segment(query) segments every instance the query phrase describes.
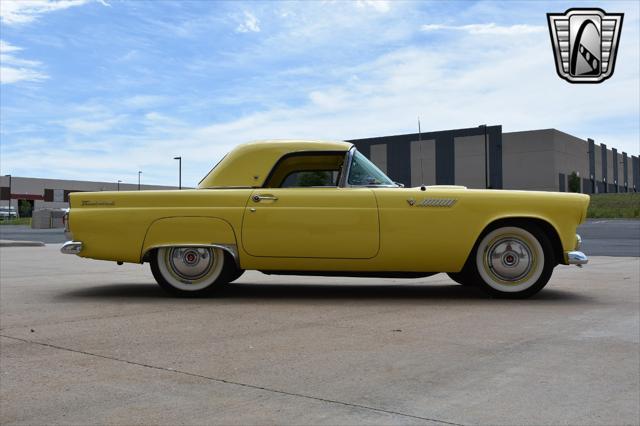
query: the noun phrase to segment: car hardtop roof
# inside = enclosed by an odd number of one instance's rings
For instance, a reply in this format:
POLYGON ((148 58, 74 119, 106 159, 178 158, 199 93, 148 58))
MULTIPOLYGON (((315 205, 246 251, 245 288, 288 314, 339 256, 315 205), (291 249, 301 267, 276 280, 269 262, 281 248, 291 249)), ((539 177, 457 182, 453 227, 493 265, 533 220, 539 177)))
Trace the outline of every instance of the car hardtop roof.
POLYGON ((220 161, 199 184, 197 188, 236 187, 261 187, 268 174, 279 159, 288 154, 303 152, 347 152, 354 144, 342 141, 306 140, 292 139, 294 140, 263 140, 248 142, 237 146, 220 161))
POLYGON ((276 148, 280 146, 296 150, 319 150, 323 151, 327 150, 336 151, 348 151, 353 145, 352 143, 343 141, 317 140, 293 139, 268 139, 264 140, 255 140, 240 144, 233 150, 245 147, 246 148, 264 150, 262 149, 276 148))

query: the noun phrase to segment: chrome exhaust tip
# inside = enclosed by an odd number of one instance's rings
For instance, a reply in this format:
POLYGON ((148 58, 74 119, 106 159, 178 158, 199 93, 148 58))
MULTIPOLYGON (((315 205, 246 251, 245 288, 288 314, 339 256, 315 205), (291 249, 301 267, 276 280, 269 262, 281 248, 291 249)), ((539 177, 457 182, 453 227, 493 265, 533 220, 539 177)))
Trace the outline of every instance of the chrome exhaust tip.
POLYGON ((83 247, 83 243, 82 242, 70 241, 65 242, 60 250, 62 254, 73 254, 77 255, 78 254, 82 251, 83 247))

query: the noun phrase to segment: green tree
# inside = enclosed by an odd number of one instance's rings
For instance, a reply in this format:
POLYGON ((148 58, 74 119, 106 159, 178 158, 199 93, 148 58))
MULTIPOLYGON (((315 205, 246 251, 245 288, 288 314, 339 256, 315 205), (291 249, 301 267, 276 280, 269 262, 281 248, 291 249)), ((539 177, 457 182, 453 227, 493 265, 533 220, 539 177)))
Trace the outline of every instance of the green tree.
POLYGON ((574 171, 569 175, 568 180, 568 184, 569 192, 578 193, 580 193, 580 178, 577 173, 574 171))

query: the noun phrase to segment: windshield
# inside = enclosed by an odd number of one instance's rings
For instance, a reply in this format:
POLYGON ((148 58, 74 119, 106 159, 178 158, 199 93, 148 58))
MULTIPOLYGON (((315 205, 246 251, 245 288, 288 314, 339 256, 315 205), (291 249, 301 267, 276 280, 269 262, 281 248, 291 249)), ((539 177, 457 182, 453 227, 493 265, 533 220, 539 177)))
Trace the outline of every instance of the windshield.
POLYGON ((361 153, 357 151, 355 151, 349 170, 348 181, 348 185, 363 186, 372 186, 383 185, 398 186, 390 179, 384 173, 361 153))

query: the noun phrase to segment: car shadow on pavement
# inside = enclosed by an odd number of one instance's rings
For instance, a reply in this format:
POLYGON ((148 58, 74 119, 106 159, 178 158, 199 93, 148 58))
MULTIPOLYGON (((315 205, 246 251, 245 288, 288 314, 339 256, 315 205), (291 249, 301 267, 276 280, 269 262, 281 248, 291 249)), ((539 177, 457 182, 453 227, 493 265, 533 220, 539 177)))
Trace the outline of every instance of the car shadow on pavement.
MULTIPOLYGON (((391 284, 387 285, 381 284, 370 285, 364 284, 318 284, 232 283, 219 290, 213 295, 197 300, 219 300, 239 302, 261 300, 268 300, 272 302, 289 302, 303 300, 386 300, 407 301, 448 300, 452 301, 467 300, 494 300, 480 289, 453 284, 449 285, 435 284, 417 285, 391 284)), ((111 298, 126 299, 163 299, 179 299, 168 294, 155 284, 117 284, 93 286, 59 294, 59 299, 107 299, 111 298)), ((529 299, 543 302, 582 303, 591 300, 582 293, 548 288, 529 299)))

